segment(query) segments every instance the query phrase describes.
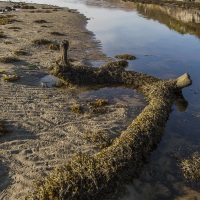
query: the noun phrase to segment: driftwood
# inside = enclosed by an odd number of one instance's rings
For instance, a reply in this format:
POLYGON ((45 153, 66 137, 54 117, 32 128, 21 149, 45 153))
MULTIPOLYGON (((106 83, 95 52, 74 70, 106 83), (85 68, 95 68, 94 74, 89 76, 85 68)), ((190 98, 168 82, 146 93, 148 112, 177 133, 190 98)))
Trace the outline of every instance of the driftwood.
MULTIPOLYGON (((116 62, 113 62, 98 69, 92 69, 89 67, 75 67, 66 65, 67 68, 63 76, 70 84, 113 83, 117 83, 131 85, 135 87, 140 87, 141 92, 145 94, 148 104, 138 116, 127 128, 119 137, 115 139, 111 145, 92 156, 79 154, 68 163, 54 170, 46 177, 38 183, 37 188, 33 195, 29 198, 36 200, 43 199, 47 200, 54 199, 65 199, 69 200, 78 199, 105 199, 108 192, 113 189, 115 190, 118 184, 126 183, 130 181, 141 173, 142 167, 148 158, 151 152, 157 145, 161 139, 163 134, 166 122, 171 111, 171 107, 177 98, 177 93, 179 93, 183 87, 189 86, 191 82, 189 75, 185 75, 175 80, 164 81, 138 72, 126 72, 123 67, 127 65, 125 61, 120 61, 116 62), (87 74, 83 74, 88 70, 92 73, 87 74), (104 76, 99 78, 96 74, 104 76), (76 76, 71 73, 77 73, 79 74, 76 76), (82 79, 81 74, 85 75, 82 79), (73 77, 68 76, 70 73, 73 77), (79 69, 83 73, 79 73, 79 69)), ((180 95, 178 95, 178 99, 180 99, 180 95)))

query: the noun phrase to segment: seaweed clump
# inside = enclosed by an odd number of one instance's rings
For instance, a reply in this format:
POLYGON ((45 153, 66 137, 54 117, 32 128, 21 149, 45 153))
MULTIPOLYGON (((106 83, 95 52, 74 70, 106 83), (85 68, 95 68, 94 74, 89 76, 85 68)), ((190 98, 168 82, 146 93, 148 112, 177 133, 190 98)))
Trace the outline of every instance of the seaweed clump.
POLYGON ((58 44, 50 44, 49 47, 49 49, 54 50, 59 50, 59 48, 60 48, 58 44))
POLYGON ((4 41, 5 44, 12 44, 12 42, 10 41, 4 41))
POLYGON ((49 23, 45 20, 41 20, 43 19, 39 20, 36 20, 33 22, 38 23, 49 23))
MULTIPOLYGON (((114 139, 112 143, 94 155, 79 154, 72 159, 66 164, 51 171, 49 175, 37 182, 35 190, 29 199, 39 200, 64 199, 70 200, 79 199, 89 200, 90 199, 104 199, 111 191, 114 192, 118 185, 122 185, 124 183, 131 182, 134 177, 138 177, 152 150, 154 150, 161 139, 164 131, 166 120, 167 122, 173 104, 176 98, 176 91, 191 84, 191 80, 187 74, 180 77, 176 80, 163 81, 159 79, 137 72, 127 72, 123 69, 127 64, 123 61, 119 61, 117 62, 113 62, 98 69, 93 69, 86 67, 82 67, 78 68, 70 66, 67 62, 63 65, 59 65, 60 74, 64 71, 65 77, 72 83, 92 83, 96 81, 98 84, 111 82, 113 77, 115 83, 116 82, 123 84, 132 84, 132 86, 140 86, 140 91, 144 93, 148 102, 148 104, 143 110, 121 134, 118 138, 114 139), (72 72, 76 73, 80 73, 78 79, 72 72), (87 74, 87 80, 86 77, 86 70, 92 72, 87 74), (105 75, 102 77, 98 77, 98 75, 105 75), (81 77, 81 71, 84 77, 81 77), (67 74, 69 70, 71 74, 67 74)), ((66 60, 66 55, 61 58, 61 64, 66 60)))
POLYGON ((11 15, 0 15, 0 25, 4 25, 12 23, 14 20, 11 15))
POLYGON ((200 153, 198 152, 194 152, 196 153, 193 153, 191 158, 189 159, 184 159, 180 162, 180 166, 184 176, 188 179, 194 181, 200 181, 200 153))
POLYGON ((14 54, 18 56, 23 55, 27 55, 27 52, 22 49, 14 51, 14 54))
POLYGON ((53 31, 49 33, 52 35, 59 36, 64 36, 64 34, 56 31, 53 31))
POLYGON ((21 27, 15 26, 10 26, 12 27, 8 27, 8 29, 19 30, 21 29, 21 27))
POLYGON ((13 57, 1 57, 0 60, 0 62, 5 63, 11 63, 16 62, 20 62, 20 59, 13 57))
POLYGON ((123 59, 126 60, 134 60, 137 58, 133 55, 127 54, 123 54, 121 55, 116 55, 115 58, 123 59))
POLYGON ((107 133, 102 131, 99 131, 95 132, 88 132, 86 137, 83 139, 85 139, 89 142, 93 144, 101 149, 102 149, 111 145, 112 140, 111 139, 107 133))
POLYGON ((34 6, 23 3, 20 5, 21 10, 22 9, 36 9, 34 6))
POLYGON ((9 82, 16 81, 20 79, 20 78, 21 77, 16 74, 10 75, 3 74, 2 79, 4 81, 9 82))
POLYGON ((0 69, 0 74, 5 74, 7 71, 4 69, 0 69))
POLYGON ((46 45, 51 43, 51 41, 47 39, 35 39, 37 40, 33 40, 32 43, 38 45, 46 45))
POLYGON ((0 32, 0 38, 6 38, 7 36, 3 33, 5 32, 0 32))
POLYGON ((87 111, 88 114, 92 114, 99 115, 104 114, 108 112, 109 112, 109 110, 107 106, 108 104, 109 106, 109 100, 105 99, 99 99, 96 101, 92 102, 88 102, 89 107, 87 111))
POLYGON ((58 88, 62 88, 66 86, 64 82, 60 81, 57 82, 52 84, 52 86, 58 88))
POLYGON ((90 102, 89 104, 95 107, 102 107, 108 105, 109 105, 109 100, 105 99, 98 99, 98 100, 94 102, 90 102))
POLYGON ((83 112, 83 108, 80 104, 76 104, 71 107, 71 112, 82 114, 83 112))

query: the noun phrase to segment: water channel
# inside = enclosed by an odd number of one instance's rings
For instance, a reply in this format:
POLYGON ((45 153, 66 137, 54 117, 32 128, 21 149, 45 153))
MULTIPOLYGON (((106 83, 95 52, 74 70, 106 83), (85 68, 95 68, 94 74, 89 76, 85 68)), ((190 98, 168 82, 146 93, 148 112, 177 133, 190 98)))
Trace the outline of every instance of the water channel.
MULTIPOLYGON (((76 9, 90 19, 88 22, 87 28, 95 34, 96 39, 100 41, 102 46, 102 51, 109 57, 114 58, 115 55, 127 53, 135 55, 137 59, 129 62, 128 70, 134 70, 146 73, 164 79, 175 78, 186 72, 190 74, 193 81, 193 85, 183 90, 183 94, 188 103, 187 109, 179 111, 175 105, 166 126, 165 133, 160 143, 157 148, 152 154, 148 164, 139 178, 134 180, 132 185, 128 187, 131 195, 122 199, 126 200, 131 199, 142 200, 189 199, 200 199, 200 186, 196 183, 188 182, 182 175, 174 155, 183 153, 186 157, 195 151, 200 151, 200 81, 199 77, 200 71, 200 12, 192 10, 184 10, 180 8, 168 7, 162 7, 154 5, 145 5, 128 3, 118 0, 112 0, 108 1, 100 0, 94 2, 90 0, 27 0, 28 3, 36 3, 49 4, 76 9)), ((100 66, 101 62, 95 62, 94 65, 100 66)))

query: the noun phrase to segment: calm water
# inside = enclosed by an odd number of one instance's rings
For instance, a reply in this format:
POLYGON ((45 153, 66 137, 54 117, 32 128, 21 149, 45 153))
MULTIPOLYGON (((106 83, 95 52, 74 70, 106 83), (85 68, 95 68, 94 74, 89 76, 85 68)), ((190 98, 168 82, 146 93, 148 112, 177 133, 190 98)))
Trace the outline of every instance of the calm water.
POLYGON ((174 199, 200 199, 200 188, 198 184, 187 182, 181 175, 177 165, 177 161, 172 156, 173 152, 180 152, 180 148, 186 155, 190 155, 193 151, 199 151, 200 137, 200 81, 199 77, 200 71, 200 22, 198 12, 186 11, 179 8, 163 8, 156 6, 143 6, 130 3, 123 3, 119 0, 105 1, 104 0, 92 2, 93 1, 75 0, 56 0, 34 0, 29 2, 49 4, 63 6, 77 9, 89 18, 87 28, 96 34, 96 39, 100 41, 102 45, 102 51, 108 56, 113 58, 115 55, 127 53, 135 55, 137 59, 129 62, 129 70, 134 70, 144 72, 163 79, 175 78, 186 72, 190 74, 193 81, 193 85, 183 90, 183 94, 189 104, 186 110, 180 113, 175 105, 167 123, 165 133, 162 140, 157 149, 153 152, 148 165, 141 175, 140 179, 134 180, 133 185, 128 187, 133 195, 123 199, 147 200, 174 199))

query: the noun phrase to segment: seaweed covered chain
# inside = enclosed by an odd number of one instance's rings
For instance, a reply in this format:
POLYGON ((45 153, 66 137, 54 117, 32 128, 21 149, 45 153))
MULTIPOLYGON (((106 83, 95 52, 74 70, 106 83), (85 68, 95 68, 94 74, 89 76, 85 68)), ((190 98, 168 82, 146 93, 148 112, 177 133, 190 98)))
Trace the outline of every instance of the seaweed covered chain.
POLYGON ((92 156, 83 154, 80 154, 67 163, 51 171, 49 175, 43 178, 43 180, 37 182, 36 188, 32 195, 27 199, 42 200, 61 199, 71 200, 80 199, 84 200, 95 199, 105 199, 109 192, 115 190, 119 183, 127 182, 138 176, 141 172, 142 167, 152 151, 159 142, 162 137, 167 119, 171 111, 171 107, 177 97, 177 93, 180 93, 182 88, 189 86, 192 82, 188 74, 185 74, 177 79, 165 81, 159 79, 142 73, 126 71, 127 61, 121 61, 111 62, 99 68, 93 68, 85 66, 78 67, 69 62, 69 65, 57 65, 56 70, 58 75, 64 79, 69 84, 73 84, 78 85, 98 83, 98 84, 111 83, 125 84, 139 89, 146 97, 148 101, 148 105, 143 110, 132 122, 125 131, 108 146, 92 156))
MULTIPOLYGON (((66 85, 81 85, 104 84, 121 84, 128 85, 134 88, 139 88, 145 85, 150 85, 161 80, 157 78, 150 76, 146 74, 133 71, 127 71, 125 70, 129 63, 125 60, 122 60, 110 62, 103 66, 98 68, 82 65, 77 66, 72 62, 68 59, 68 53, 69 43, 67 40, 63 40, 60 46, 60 57, 57 64, 51 72, 51 73, 64 81, 66 85)), ((191 84, 191 80, 188 74, 184 74, 183 76, 179 77, 176 83, 177 88, 182 88, 191 84)))
POLYGON ((7 132, 8 134, 8 132, 7 128, 6 128, 4 123, 1 121, 0 122, 0 137, 6 134, 7 132))

